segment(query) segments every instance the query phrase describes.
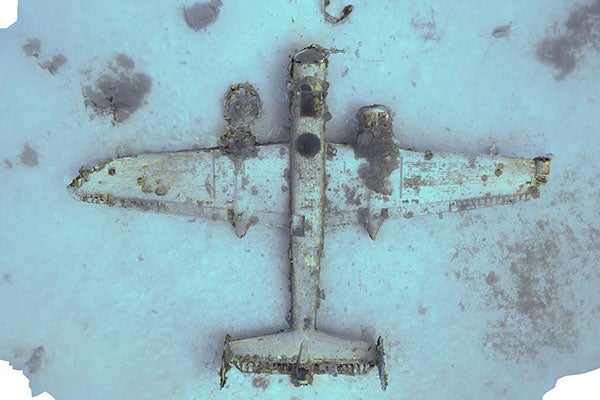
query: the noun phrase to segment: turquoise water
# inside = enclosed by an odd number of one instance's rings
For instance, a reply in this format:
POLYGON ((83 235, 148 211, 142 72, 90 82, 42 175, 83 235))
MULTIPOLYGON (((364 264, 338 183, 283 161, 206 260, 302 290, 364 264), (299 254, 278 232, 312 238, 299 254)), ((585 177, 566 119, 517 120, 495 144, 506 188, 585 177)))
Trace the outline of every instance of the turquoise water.
MULTIPOLYGON (((537 1, 514 3, 360 1, 343 24, 327 24, 318 1, 210 2, 212 13, 197 31, 187 24, 182 2, 62 2, 22 1, 18 23, 0 34, 0 139, 0 177, 5 193, 0 198, 0 305, 0 358, 26 371, 35 395, 45 389, 57 399, 187 399, 259 397, 269 399, 416 399, 539 399, 561 376, 600 367, 598 270, 600 232, 597 178, 599 141, 598 20, 596 1, 589 8, 537 1), (287 84, 289 57, 311 43, 341 50, 330 55, 327 137, 331 142, 350 142, 356 135, 355 113, 364 104, 385 103, 394 113, 395 138, 403 148, 482 155, 491 153, 530 158, 552 153, 551 175, 538 200, 515 205, 385 222, 374 242, 361 225, 326 230, 320 287, 324 290, 317 323, 320 329, 370 341, 385 337, 388 390, 381 391, 377 372, 366 376, 316 376, 312 386, 295 388, 286 376, 247 376, 231 370, 226 388, 219 389, 219 372, 224 336, 249 337, 284 329, 289 308, 287 230, 257 225, 240 241, 226 222, 91 206, 74 200, 65 188, 84 166, 91 167, 107 159, 153 151, 215 147, 227 124, 223 117, 223 98, 231 84, 248 81, 260 92, 264 113, 252 129, 260 143, 287 140, 289 133, 287 84), (121 75, 127 106, 114 111, 97 96, 121 75)), ((333 1, 330 12, 337 15, 344 4, 333 1)))

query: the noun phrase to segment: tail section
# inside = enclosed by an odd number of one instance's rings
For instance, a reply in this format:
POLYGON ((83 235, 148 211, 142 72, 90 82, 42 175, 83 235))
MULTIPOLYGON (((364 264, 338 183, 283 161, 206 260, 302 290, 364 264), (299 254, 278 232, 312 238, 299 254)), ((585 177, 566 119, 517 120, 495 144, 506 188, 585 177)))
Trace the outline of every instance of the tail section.
POLYGON ((229 334, 225 340, 225 347, 222 360, 221 377, 221 388, 225 385, 227 372, 233 365, 242 372, 249 373, 270 373, 290 375, 293 384, 297 386, 311 384, 315 374, 324 374, 335 375, 339 374, 354 375, 368 374, 376 366, 379 370, 379 374, 383 389, 387 386, 383 357, 383 342, 381 338, 374 344, 359 340, 351 339, 310 329, 311 330, 291 330, 268 335, 231 341, 229 334))

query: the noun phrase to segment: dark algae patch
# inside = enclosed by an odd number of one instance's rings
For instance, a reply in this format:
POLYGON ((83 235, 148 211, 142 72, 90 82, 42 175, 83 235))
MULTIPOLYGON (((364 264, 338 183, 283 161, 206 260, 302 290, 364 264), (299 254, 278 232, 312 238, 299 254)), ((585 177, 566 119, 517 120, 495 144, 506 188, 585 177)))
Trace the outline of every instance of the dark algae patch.
POLYGON ((30 357, 26 363, 27 368, 30 373, 34 373, 38 372, 41 367, 43 363, 45 354, 45 350, 43 346, 38 346, 32 353, 30 357))
POLYGON ((264 377, 254 377, 252 381, 252 386, 255 388, 266 389, 269 387, 270 383, 268 379, 264 377))
POLYGON ((441 40, 443 36, 443 32, 439 32, 435 19, 435 12, 433 8, 430 8, 430 16, 422 16, 418 13, 416 16, 411 18, 410 24, 414 31, 417 32, 421 39, 425 42, 433 41, 436 42, 441 40))
POLYGON ((184 7, 184 18, 188 26, 195 31, 198 31, 205 28, 214 22, 218 18, 222 1, 220 0, 212 0, 209 2, 198 2, 189 7, 184 7))
POLYGON ((146 96, 150 91, 152 84, 152 78, 148 75, 144 73, 135 73, 133 69, 135 65, 134 61, 130 57, 120 53, 116 58, 116 65, 109 62, 107 66, 108 70, 95 81, 94 86, 84 86, 83 91, 85 105, 92 108, 100 115, 112 115, 114 124, 125 121, 128 118, 137 110, 144 105, 146 96))
POLYGON ((561 80, 573 71, 577 65, 576 49, 573 45, 573 43, 566 35, 553 38, 546 38, 541 42, 538 45, 536 52, 537 60, 545 64, 554 67, 557 71, 556 79, 561 80))
POLYGON ((545 349, 552 349, 562 352, 574 352, 578 344, 579 334, 576 323, 575 305, 569 302, 568 275, 573 272, 565 268, 562 260, 560 236, 569 231, 569 227, 554 227, 542 221, 538 221, 539 229, 532 229, 531 233, 521 241, 504 246, 507 274, 503 277, 492 271, 484 278, 487 288, 485 297, 487 306, 501 312, 496 319, 489 321, 488 329, 484 337, 484 344, 502 359, 520 361, 534 360, 545 349))
POLYGON ((536 48, 536 57, 538 61, 549 66, 554 67, 557 71, 556 79, 561 80, 575 70, 581 60, 585 57, 585 53, 589 51, 600 52, 600 0, 597 0, 591 4, 578 7, 571 12, 568 18, 563 24, 562 32, 556 28, 553 33, 539 42, 536 48))
POLYGON ((22 48, 26 55, 27 56, 38 58, 41 50, 41 42, 39 39, 35 38, 31 38, 26 41, 26 42, 22 47, 22 48))
POLYGON ((123 53, 119 53, 115 58, 116 63, 121 67, 122 67, 127 70, 130 70, 135 68, 135 61, 129 56, 123 53))
POLYGON ((315 156, 320 152, 321 146, 321 142, 319 138, 315 135, 309 132, 306 132, 298 136, 294 144, 295 150, 301 155, 308 158, 311 158, 315 156))
MULTIPOLYGON (((38 65, 43 69, 45 69, 53 75, 55 75, 62 66, 67 62, 67 58, 62 53, 55 54, 51 59, 42 62, 38 65)), ((31 57, 38 59, 40 58, 41 50, 41 41, 36 38, 31 38, 26 41, 22 48, 26 56, 31 57)))
POLYGON ((24 165, 28 167, 34 167, 38 165, 38 157, 37 152, 26 143, 22 151, 19 155, 20 162, 24 165))

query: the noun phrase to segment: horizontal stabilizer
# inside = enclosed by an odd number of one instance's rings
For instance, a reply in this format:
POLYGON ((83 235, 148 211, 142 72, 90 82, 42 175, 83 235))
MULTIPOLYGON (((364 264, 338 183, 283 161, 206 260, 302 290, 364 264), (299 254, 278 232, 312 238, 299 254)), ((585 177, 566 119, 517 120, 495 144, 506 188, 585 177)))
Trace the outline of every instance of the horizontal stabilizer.
POLYGON ((290 375, 294 385, 310 384, 314 374, 328 374, 332 375, 343 374, 356 375, 369 373, 374 367, 383 368, 383 350, 382 345, 342 337, 311 329, 309 330, 293 330, 257 337, 230 341, 229 335, 226 339, 221 376, 221 386, 225 384, 227 371, 233 366, 243 372, 258 373, 273 373, 290 375))

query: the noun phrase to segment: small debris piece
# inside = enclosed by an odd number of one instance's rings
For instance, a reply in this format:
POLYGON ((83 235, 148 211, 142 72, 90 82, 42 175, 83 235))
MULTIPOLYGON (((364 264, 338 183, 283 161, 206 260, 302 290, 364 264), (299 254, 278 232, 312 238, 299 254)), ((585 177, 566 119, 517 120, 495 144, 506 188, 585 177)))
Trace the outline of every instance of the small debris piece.
POLYGON ((36 58, 38 58, 41 50, 41 43, 39 39, 35 38, 32 38, 27 40, 27 41, 22 47, 23 50, 27 56, 32 56, 36 58))
POLYGON ((22 151, 19 156, 21 163, 29 167, 33 167, 37 166, 38 162, 38 156, 36 151, 30 147, 28 143, 26 143, 22 151))
POLYGON ((57 75, 55 74, 59 71, 57 70, 67 62, 67 58, 62 54, 56 54, 58 55, 54 55, 51 61, 46 61, 40 65, 43 69, 47 69, 52 75, 57 75))
POLYGON ((205 28, 214 22, 218 17, 222 4, 222 0, 212 0, 207 3, 195 3, 190 7, 184 7, 184 17, 188 26, 195 31, 198 31, 205 28))
POLYGON ((496 38, 501 38, 506 37, 509 35, 512 25, 512 23, 511 23, 496 27, 492 32, 492 36, 496 38))
POLYGON ((325 16, 325 20, 330 23, 333 24, 337 24, 342 22, 347 19, 350 14, 353 10, 353 5, 347 5, 343 7, 342 13, 339 17, 335 17, 328 13, 327 8, 330 4, 330 0, 324 0, 323 5, 323 11, 325 16))
POLYGON ((333 160, 333 159, 337 154, 337 150, 334 146, 329 143, 327 143, 326 156, 328 161, 329 160, 333 160))
POLYGON ((4 162, 5 167, 9 169, 13 167, 12 163, 9 159, 5 159, 4 162))
POLYGON ((378 366, 380 382, 383 391, 386 391, 388 384, 388 375, 385 369, 385 355, 383 339, 382 337, 379 337, 377 341, 378 366))

